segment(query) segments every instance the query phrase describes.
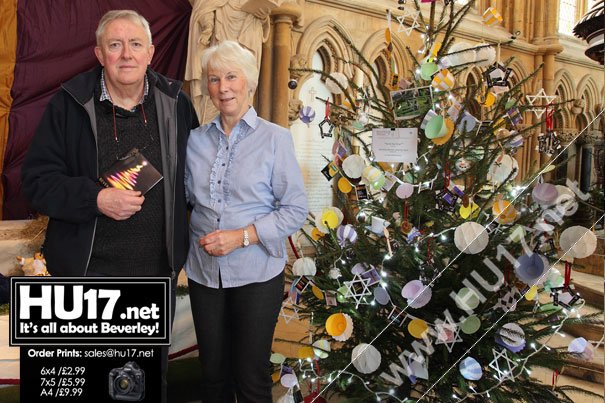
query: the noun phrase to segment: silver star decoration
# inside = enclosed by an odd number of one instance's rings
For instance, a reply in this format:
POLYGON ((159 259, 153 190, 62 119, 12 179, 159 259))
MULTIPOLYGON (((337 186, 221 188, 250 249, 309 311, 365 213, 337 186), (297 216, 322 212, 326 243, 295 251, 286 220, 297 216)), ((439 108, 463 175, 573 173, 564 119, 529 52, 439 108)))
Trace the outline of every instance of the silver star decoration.
POLYGON ((452 320, 451 316, 447 316, 445 321, 440 320, 436 321, 434 326, 436 331, 437 336, 435 344, 445 344, 447 349, 451 353, 453 349, 454 344, 458 342, 462 342, 463 340, 460 336, 460 329, 452 320), (450 332, 452 335, 452 339, 449 339, 450 332))
POLYGON ((489 367, 496 371, 496 377, 500 383, 501 382, 508 378, 512 381, 515 380, 513 372, 517 365, 513 360, 508 357, 507 349, 500 350, 492 349, 494 359, 489 363, 489 367), (500 358, 504 360, 504 362, 500 362, 500 358), (505 364, 501 369, 500 365, 505 364))
POLYGON ((544 88, 541 88, 536 95, 525 95, 529 105, 535 107, 527 110, 533 111, 537 118, 541 118, 541 117, 545 111, 547 105, 556 99, 556 95, 548 96, 545 92, 544 88), (539 105, 534 105, 534 102, 539 99, 544 101, 539 105))
POLYGON ((408 10, 404 11, 403 15, 397 17, 397 21, 399 22, 399 26, 397 30, 398 33, 405 32, 407 36, 410 36, 413 30, 419 27, 418 18, 420 15, 420 10, 408 10), (409 27, 405 27, 405 19, 411 17, 412 21, 409 27))
POLYGON ((355 275, 352 281, 345 281, 344 283, 347 288, 347 291, 345 297, 348 298, 353 298, 356 302, 356 310, 360 304, 367 304, 363 300, 364 297, 373 294, 368 290, 368 285, 372 279, 368 278, 362 278, 361 275, 355 275))
POLYGON ((299 320, 298 309, 296 306, 288 302, 283 304, 280 310, 280 316, 284 318, 286 324, 290 324, 288 323, 293 319, 299 320), (288 313, 288 312, 292 312, 293 313, 288 313))

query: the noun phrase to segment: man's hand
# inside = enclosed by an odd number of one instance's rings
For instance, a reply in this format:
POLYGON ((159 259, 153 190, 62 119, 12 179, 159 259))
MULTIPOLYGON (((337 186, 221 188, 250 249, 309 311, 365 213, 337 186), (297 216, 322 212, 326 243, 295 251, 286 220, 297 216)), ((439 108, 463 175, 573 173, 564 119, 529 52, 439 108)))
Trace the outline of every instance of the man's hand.
POLYGON ((140 211, 145 198, 142 196, 140 191, 123 190, 112 188, 105 188, 98 193, 97 200, 97 207, 101 213, 115 220, 125 220, 129 218, 137 212, 140 211))

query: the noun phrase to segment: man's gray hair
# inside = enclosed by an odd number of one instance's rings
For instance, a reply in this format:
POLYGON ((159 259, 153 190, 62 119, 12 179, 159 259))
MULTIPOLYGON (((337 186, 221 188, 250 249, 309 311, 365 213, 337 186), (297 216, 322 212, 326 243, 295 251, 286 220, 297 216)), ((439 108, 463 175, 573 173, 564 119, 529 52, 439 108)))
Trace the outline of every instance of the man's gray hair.
POLYGON ((111 10, 104 15, 99 22, 97 29, 95 33, 97 46, 101 46, 101 39, 104 33, 106 26, 113 21, 120 19, 125 19, 130 21, 143 27, 145 31, 149 41, 150 46, 152 43, 152 37, 149 24, 147 20, 141 15, 135 11, 131 10, 111 10))

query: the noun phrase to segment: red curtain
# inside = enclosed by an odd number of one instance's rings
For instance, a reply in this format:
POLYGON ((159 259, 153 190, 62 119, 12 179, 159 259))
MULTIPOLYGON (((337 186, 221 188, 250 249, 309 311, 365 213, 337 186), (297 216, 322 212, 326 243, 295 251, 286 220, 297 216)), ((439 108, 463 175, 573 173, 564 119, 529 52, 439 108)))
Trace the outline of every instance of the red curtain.
POLYGON ((46 104, 59 87, 60 83, 95 66, 97 62, 93 50, 95 43, 95 31, 101 16, 111 9, 133 9, 143 15, 150 23, 154 44, 156 48, 151 68, 167 76, 182 80, 185 68, 191 6, 188 0, 90 0, 84 1, 62 0, 43 1, 35 0, 19 0, 17 7, 17 46, 13 85, 11 91, 13 102, 9 115, 9 129, 2 175, 4 191, 3 219, 19 219, 30 218, 33 214, 21 194, 20 171, 23 159, 46 104))

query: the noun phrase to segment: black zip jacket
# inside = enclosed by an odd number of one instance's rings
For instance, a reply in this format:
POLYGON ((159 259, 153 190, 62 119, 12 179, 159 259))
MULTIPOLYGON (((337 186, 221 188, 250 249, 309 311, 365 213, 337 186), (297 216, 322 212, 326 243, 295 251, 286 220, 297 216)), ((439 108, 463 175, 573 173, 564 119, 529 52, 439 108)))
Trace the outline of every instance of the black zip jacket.
MULTIPOLYGON (((98 181, 97 136, 93 93, 101 75, 101 65, 92 70, 83 73, 64 83, 48 104, 28 150, 22 168, 22 190, 32 208, 50 217, 43 249, 49 272, 57 276, 82 276, 86 274, 92 248, 98 211, 96 202, 98 193, 102 188, 98 181)), ((167 254, 174 278, 182 267, 187 256, 188 238, 184 181, 184 172, 187 141, 190 130, 198 126, 198 121, 190 100, 181 89, 182 83, 167 78, 149 69, 146 73, 156 77, 156 85, 149 89, 155 93, 162 156, 166 237, 167 254)))

